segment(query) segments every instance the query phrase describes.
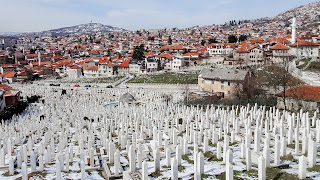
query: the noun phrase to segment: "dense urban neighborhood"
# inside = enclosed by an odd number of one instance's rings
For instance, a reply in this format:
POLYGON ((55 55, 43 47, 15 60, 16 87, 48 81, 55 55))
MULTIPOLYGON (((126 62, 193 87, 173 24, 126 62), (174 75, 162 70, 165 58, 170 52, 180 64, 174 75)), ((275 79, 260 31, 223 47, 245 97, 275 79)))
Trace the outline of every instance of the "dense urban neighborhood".
POLYGON ((0 35, 0 117, 1 121, 0 136, 0 179, 123 179, 127 180, 136 179, 195 179, 320 179, 320 1, 292 9, 276 16, 250 20, 231 20, 225 23, 184 28, 146 29, 131 31, 125 29, 92 22, 85 24, 39 32, 0 35))

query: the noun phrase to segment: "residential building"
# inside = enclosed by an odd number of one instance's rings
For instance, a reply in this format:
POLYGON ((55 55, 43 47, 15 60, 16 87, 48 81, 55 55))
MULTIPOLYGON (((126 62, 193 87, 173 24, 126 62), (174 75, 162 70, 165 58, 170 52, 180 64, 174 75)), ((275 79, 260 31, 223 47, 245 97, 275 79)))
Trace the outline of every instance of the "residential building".
POLYGON ((12 83, 17 81, 17 73, 15 72, 6 72, 8 73, 0 74, 1 80, 3 82, 5 82, 12 83))
POLYGON ((87 66, 89 67, 84 67, 83 69, 83 73, 84 77, 98 77, 99 75, 98 66, 87 66))
POLYGON ((296 56, 296 57, 300 59, 307 58, 319 58, 319 44, 307 41, 304 41, 302 40, 290 45, 291 49, 290 49, 289 53, 296 56))
POLYGON ((76 65, 72 66, 67 68, 67 73, 69 78, 78 78, 82 77, 82 68, 76 65))
POLYGON ((98 71, 100 72, 98 72, 100 77, 109 77, 113 75, 113 66, 111 62, 109 61, 107 62, 105 62, 98 65, 98 71))
POLYGON ((5 97, 5 103, 6 107, 14 106, 18 105, 18 103, 20 99, 20 91, 16 90, 5 84, 0 84, 0 89, 6 92, 5 93, 4 95, 5 97))
POLYGON ((210 56, 215 56, 228 55, 232 54, 235 47, 235 44, 233 43, 212 43, 207 46, 207 50, 210 56))
POLYGON ((208 92, 215 93, 221 97, 224 98, 233 98, 238 92, 236 91, 240 91, 246 81, 248 82, 252 80, 251 79, 253 75, 249 71, 245 70, 230 69, 222 68, 213 68, 209 69, 205 68, 200 72, 198 79, 198 90, 200 91, 204 91, 208 92))
POLYGON ((279 43, 275 45, 270 47, 271 51, 272 51, 272 55, 271 59, 273 62, 277 62, 277 63, 281 62, 285 62, 290 60, 292 57, 292 56, 289 52, 290 48, 289 47, 282 44, 283 43, 279 43))

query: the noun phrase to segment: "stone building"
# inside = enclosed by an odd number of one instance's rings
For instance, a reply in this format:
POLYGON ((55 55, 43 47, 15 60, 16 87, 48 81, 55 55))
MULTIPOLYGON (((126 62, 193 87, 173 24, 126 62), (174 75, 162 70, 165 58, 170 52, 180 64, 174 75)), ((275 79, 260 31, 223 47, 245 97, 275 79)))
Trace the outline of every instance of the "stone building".
POLYGON ((250 81, 252 76, 252 75, 249 71, 245 70, 229 69, 212 68, 210 69, 203 69, 200 73, 198 79, 198 89, 199 91, 203 91, 215 93, 219 95, 223 98, 231 98, 235 97, 235 93, 241 89, 245 81, 250 81))

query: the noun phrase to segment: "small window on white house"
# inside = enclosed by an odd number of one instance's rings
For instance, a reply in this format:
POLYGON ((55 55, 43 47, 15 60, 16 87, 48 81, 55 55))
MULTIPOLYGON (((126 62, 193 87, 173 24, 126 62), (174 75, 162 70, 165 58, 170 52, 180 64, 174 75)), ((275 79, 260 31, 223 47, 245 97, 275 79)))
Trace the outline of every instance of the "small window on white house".
POLYGON ((221 90, 224 90, 224 85, 221 85, 221 90))

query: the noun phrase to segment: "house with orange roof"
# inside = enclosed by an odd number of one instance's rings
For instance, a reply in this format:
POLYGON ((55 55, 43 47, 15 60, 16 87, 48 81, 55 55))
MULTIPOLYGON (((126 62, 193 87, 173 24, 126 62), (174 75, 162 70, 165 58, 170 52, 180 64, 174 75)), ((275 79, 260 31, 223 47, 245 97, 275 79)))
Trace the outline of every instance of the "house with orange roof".
POLYGON ((1 82, 7 82, 9 83, 16 82, 17 78, 17 76, 16 72, 6 72, 8 73, 0 74, 1 80, 1 82))
POLYGON ((290 47, 286 46, 285 45, 281 43, 277 43, 276 45, 270 47, 270 49, 272 52, 272 59, 270 59, 274 62, 284 62, 289 61, 294 57, 289 53, 290 47))
POLYGON ((185 59, 186 66, 192 66, 196 65, 200 63, 199 60, 200 60, 200 56, 199 54, 194 52, 194 53, 189 52, 189 53, 184 54, 182 55, 185 59))
POLYGON ((97 77, 99 76, 98 67, 99 66, 93 65, 95 66, 91 66, 85 67, 83 69, 83 73, 84 77, 97 77))
POLYGON ((290 48, 289 53, 296 56, 296 57, 300 59, 307 58, 315 58, 319 59, 319 44, 307 41, 301 40, 291 45, 290 44, 290 48))
POLYGON ((116 67, 117 70, 116 71, 117 74, 126 75, 129 73, 129 64, 130 60, 127 60, 118 65, 116 67))
POLYGON ((0 90, 4 91, 5 93, 4 92, 5 102, 5 106, 9 107, 12 106, 16 106, 18 103, 20 99, 20 94, 21 92, 17 90, 16 90, 9 86, 5 84, 0 84, 0 90))
POLYGON ((2 64, 0 68, 0 73, 3 74, 8 72, 12 72, 16 71, 16 67, 18 67, 14 64, 2 64))
POLYGON ((36 62, 37 61, 38 55, 36 54, 27 54, 26 53, 25 58, 28 63, 32 62, 36 62))
POLYGON ((74 66, 67 67, 67 71, 68 77, 73 79, 78 78, 80 78, 82 75, 82 68, 77 65, 72 65, 74 66))
POLYGON ((53 68, 56 73, 61 76, 66 76, 66 69, 68 64, 71 63, 71 59, 64 59, 66 60, 61 60, 53 64, 52 65, 53 68))
POLYGON ((99 75, 97 76, 104 77, 110 77, 112 76, 114 71, 113 70, 113 66, 111 62, 109 61, 104 61, 106 62, 99 63, 98 66, 98 71, 99 75))
POLYGON ((277 97, 277 108, 282 109, 284 109, 292 111, 296 111, 302 109, 305 111, 313 111, 317 110, 320 104, 320 87, 318 86, 302 85, 287 90, 276 95, 277 97))

